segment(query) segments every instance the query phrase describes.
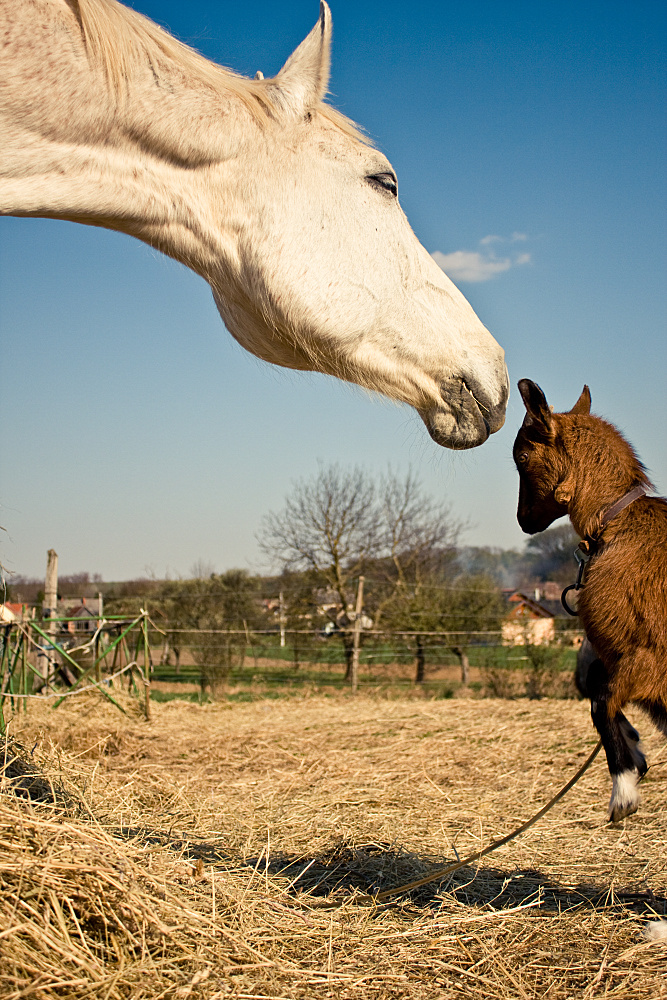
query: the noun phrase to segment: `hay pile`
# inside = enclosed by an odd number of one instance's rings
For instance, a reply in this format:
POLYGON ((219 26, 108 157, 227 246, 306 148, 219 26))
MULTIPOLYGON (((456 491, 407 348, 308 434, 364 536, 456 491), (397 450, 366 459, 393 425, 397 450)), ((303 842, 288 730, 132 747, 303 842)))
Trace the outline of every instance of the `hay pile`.
POLYGON ((41 709, 13 721, 8 763, 0 797, 0 993, 3 998, 227 998, 380 998, 559 998, 612 996, 638 1000, 666 996, 667 945, 642 943, 642 923, 667 907, 667 843, 664 814, 667 748, 640 719, 651 763, 640 813, 616 829, 603 823, 609 788, 603 757, 598 759, 569 796, 521 839, 474 866, 374 910, 356 897, 415 878, 513 829, 553 794, 578 767, 595 742, 585 706, 579 703, 475 701, 420 702, 312 698, 238 705, 155 704, 152 723, 145 723, 128 699, 128 719, 90 696, 53 711, 41 709), (14 794, 30 771, 33 793, 14 794))

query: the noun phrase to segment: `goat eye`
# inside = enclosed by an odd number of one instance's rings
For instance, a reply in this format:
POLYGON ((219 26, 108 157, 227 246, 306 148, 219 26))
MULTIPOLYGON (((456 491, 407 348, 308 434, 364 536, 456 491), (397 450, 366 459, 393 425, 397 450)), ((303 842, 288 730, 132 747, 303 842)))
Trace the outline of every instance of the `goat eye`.
POLYGON ((369 175, 366 179, 374 188, 385 191, 394 197, 398 196, 397 177, 392 173, 388 172, 384 172, 373 175, 369 175))
POLYGON ((516 460, 518 464, 524 464, 528 461, 528 457, 529 457, 527 453, 523 452, 524 453, 519 453, 516 460))

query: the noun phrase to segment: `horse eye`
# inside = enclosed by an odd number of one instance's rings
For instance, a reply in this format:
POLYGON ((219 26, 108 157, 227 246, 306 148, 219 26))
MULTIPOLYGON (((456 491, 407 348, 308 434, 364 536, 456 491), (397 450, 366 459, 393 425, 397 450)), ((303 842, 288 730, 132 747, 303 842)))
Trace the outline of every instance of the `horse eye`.
POLYGON ((372 186, 390 193, 393 197, 397 197, 398 193, 397 180, 396 176, 392 173, 388 172, 385 172, 374 175, 369 175, 366 179, 372 186))

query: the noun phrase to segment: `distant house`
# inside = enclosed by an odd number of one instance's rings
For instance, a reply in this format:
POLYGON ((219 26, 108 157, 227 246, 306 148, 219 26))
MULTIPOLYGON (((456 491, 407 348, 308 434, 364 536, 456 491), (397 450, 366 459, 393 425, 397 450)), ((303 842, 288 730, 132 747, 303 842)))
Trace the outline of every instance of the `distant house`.
POLYGON ((78 602, 68 599, 58 602, 57 615, 60 618, 76 619, 73 621, 63 622, 61 626, 62 631, 78 634, 94 633, 99 624, 100 602, 98 598, 81 598, 78 602))
POLYGON ((524 645, 528 643, 535 645, 541 645, 552 641, 555 637, 555 615, 550 609, 536 599, 520 591, 515 591, 507 598, 512 606, 502 623, 502 640, 504 645, 524 645))
POLYGON ((3 604, 0 604, 0 622, 7 624, 16 621, 21 621, 24 616, 24 606, 19 603, 7 602, 3 604))

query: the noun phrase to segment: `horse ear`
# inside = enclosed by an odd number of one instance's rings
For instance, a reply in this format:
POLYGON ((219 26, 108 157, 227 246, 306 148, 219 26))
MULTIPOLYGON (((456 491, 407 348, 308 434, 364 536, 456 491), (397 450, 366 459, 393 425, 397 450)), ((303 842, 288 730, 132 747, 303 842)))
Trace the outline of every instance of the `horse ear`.
POLYGON ((553 421, 551 409, 541 388, 533 381, 526 379, 521 379, 518 383, 518 387, 525 405, 527 413, 524 422, 524 426, 533 426, 550 435, 552 430, 553 421))
POLYGON ((571 414, 582 414, 586 415, 590 414, 591 402, 591 397, 589 387, 585 384, 581 394, 581 395, 569 412, 571 414))
POLYGON ((328 86, 330 70, 330 53, 332 29, 332 19, 328 4, 321 0, 320 5, 320 14, 318 22, 308 35, 292 54, 272 82, 270 90, 271 98, 276 107, 296 118, 302 117, 314 108, 325 96, 328 86))

